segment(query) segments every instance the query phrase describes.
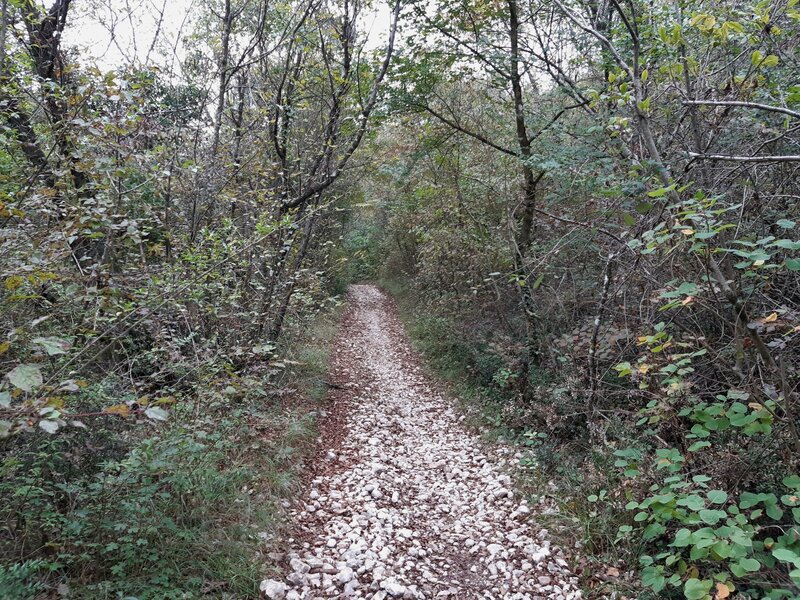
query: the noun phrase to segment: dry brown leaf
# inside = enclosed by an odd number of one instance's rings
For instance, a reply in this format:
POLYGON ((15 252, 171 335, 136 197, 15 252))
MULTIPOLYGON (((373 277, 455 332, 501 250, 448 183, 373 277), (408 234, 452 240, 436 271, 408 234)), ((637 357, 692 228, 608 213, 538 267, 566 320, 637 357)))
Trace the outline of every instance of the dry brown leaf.
POLYGON ((620 576, 620 572, 618 568, 614 567, 609 567, 607 570, 606 574, 609 576, 614 577, 618 577, 620 576))
POLYGON ((716 596, 717 600, 721 600, 729 597, 731 593, 730 588, 726 584, 722 583, 716 583, 716 596))

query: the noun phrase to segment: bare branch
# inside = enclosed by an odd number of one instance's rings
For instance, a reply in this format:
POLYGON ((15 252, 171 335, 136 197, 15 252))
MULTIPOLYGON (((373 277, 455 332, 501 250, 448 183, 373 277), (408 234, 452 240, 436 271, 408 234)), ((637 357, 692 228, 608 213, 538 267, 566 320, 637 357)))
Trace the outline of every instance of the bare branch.
POLYGON ((519 157, 518 153, 508 148, 498 145, 479 133, 474 132, 434 110, 430 106, 421 104, 412 105, 423 110, 424 110, 449 127, 462 133, 492 148, 510 156, 519 157))
POLYGON ((684 106, 701 106, 705 105, 712 106, 735 106, 768 111, 786 114, 795 118, 800 118, 800 113, 784 107, 774 106, 757 103, 741 101, 722 101, 700 100, 689 100, 681 102, 684 106))
POLYGON ((712 160, 719 161, 742 162, 754 163, 767 162, 795 162, 800 161, 800 155, 787 155, 765 156, 738 156, 710 154, 701 154, 690 152, 687 154, 692 158, 698 160, 712 160))
POLYGON ((621 56, 612 43, 601 33, 594 28, 585 24, 559 0, 554 0, 555 3, 568 19, 574 23, 580 29, 596 38, 612 55, 619 66, 624 70, 631 80, 635 79, 633 70, 621 56))

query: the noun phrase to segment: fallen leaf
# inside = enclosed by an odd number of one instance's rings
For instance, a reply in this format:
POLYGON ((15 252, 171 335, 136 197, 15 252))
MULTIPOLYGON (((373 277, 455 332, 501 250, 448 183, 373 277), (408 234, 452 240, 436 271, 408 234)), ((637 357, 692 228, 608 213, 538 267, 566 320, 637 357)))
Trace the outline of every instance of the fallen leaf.
POLYGON ((66 339, 50 336, 48 337, 38 337, 33 339, 32 342, 37 345, 42 347, 45 351, 50 356, 67 354, 71 346, 70 342, 66 339))
POLYGON ((153 420, 160 421, 166 421, 168 417, 168 413, 163 409, 159 407, 150 407, 145 410, 145 415, 149 418, 153 420))
POLYGON ((607 575, 613 577, 618 577, 620 576, 620 572, 618 568, 614 567, 609 567, 606 572, 607 575))
POLYGON ((103 412, 109 414, 116 414, 124 417, 129 416, 130 412, 130 408, 125 404, 119 404, 104 408, 103 412))
POLYGON ((730 588, 724 583, 716 583, 716 599, 721 600, 730 597, 731 592, 730 588))
POLYGON ((34 364, 22 364, 17 366, 8 373, 6 375, 12 385, 21 390, 26 392, 30 392, 43 384, 43 376, 40 368, 34 364))
POLYGON ((38 424, 40 428, 47 432, 51 434, 55 433, 59 428, 59 424, 57 421, 44 419, 40 420, 38 424))

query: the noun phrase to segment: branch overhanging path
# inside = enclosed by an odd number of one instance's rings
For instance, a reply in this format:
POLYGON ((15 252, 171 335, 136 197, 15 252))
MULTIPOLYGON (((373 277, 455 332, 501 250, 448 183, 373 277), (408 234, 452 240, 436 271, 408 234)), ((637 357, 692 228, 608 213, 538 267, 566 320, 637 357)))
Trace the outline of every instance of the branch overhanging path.
POLYGON ((336 387, 330 399, 330 413, 323 425, 323 443, 309 487, 292 512, 296 535, 285 558, 286 577, 262 582, 263 596, 291 600, 324 598, 413 599, 433 598, 530 600, 537 598, 576 600, 582 596, 561 552, 550 543, 547 531, 536 525, 536 510, 513 494, 509 472, 518 459, 507 446, 487 448, 465 424, 445 394, 422 371, 389 299, 373 286, 353 286, 335 347, 331 378, 336 387))

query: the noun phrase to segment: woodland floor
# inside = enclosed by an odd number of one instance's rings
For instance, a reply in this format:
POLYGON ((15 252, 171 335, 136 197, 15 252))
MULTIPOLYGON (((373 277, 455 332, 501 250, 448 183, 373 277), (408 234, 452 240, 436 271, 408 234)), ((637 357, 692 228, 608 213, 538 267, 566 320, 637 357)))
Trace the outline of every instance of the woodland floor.
POLYGON ((513 449, 502 445, 489 447, 463 423, 464 419, 439 385, 424 373, 403 329, 392 301, 374 286, 352 286, 332 357, 330 413, 323 423, 322 444, 304 495, 292 512, 295 536, 289 540, 285 580, 264 580, 261 593, 268 598, 305 599, 328 598, 364 598, 378 600, 395 598, 512 599, 577 599, 582 596, 561 552, 549 542, 547 530, 536 525, 536 508, 514 495, 510 474, 516 461, 513 449))

